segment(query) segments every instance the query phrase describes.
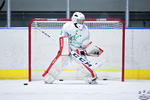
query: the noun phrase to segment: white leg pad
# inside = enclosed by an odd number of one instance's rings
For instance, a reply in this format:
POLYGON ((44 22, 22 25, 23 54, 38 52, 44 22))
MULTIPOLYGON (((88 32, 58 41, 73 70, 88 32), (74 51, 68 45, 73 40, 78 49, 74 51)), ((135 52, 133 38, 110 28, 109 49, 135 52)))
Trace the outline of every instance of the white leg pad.
MULTIPOLYGON (((85 74, 84 78, 85 82, 91 84, 93 84, 94 80, 96 83, 97 77, 97 75, 93 70, 95 77, 93 77, 89 74, 85 73, 84 76, 85 74)), ((94 84, 95 84, 95 83, 94 82, 94 84)))
POLYGON ((87 82, 91 84, 94 80, 95 82, 97 78, 96 72, 95 74, 94 70, 91 69, 94 68, 94 65, 89 62, 86 58, 86 57, 81 56, 74 51, 71 51, 71 53, 73 60, 74 60, 78 63, 81 64, 78 69, 79 71, 80 69, 81 74, 82 72, 84 76, 86 81, 87 82))
POLYGON ((44 78, 44 82, 48 84, 52 84, 55 80, 55 79, 52 75, 48 73, 44 78))

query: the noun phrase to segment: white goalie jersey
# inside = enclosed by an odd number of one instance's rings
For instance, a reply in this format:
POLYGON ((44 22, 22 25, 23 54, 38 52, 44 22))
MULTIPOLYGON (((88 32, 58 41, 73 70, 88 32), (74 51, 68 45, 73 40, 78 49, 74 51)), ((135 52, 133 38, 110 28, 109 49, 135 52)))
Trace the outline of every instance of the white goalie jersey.
POLYGON ((62 29, 60 37, 61 36, 69 36, 70 44, 71 49, 73 50, 80 49, 78 50, 83 50, 85 47, 89 42, 89 38, 90 36, 89 31, 86 25, 84 23, 81 29, 80 25, 79 27, 78 24, 72 22, 68 22, 65 24, 64 25, 62 29))
POLYGON ((103 50, 96 46, 94 46, 92 42, 89 42, 90 36, 89 31, 86 25, 84 23, 82 29, 78 28, 80 26, 77 26, 78 24, 72 22, 68 22, 65 24, 64 25, 61 31, 61 37, 63 36, 67 36, 69 37, 70 45, 69 45, 72 51, 73 50, 86 51, 87 55, 94 56, 99 56, 103 51, 103 50))

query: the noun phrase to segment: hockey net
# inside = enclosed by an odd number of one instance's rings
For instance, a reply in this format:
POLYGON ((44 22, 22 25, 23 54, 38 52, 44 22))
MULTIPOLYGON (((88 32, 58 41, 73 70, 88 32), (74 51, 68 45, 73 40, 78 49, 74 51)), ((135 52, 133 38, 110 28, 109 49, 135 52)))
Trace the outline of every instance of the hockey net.
MULTIPOLYGON (((95 44, 104 50, 104 52, 98 57, 94 57, 88 56, 88 60, 102 63, 102 65, 94 70, 95 70, 97 74, 99 79, 103 79, 118 80, 124 81, 124 74, 125 54, 125 27, 124 22, 120 19, 87 19, 86 18, 85 23, 88 27, 90 32, 90 40, 95 44)), ((41 18, 39 19, 32 19, 29 24, 29 37, 28 41, 29 45, 28 50, 28 56, 29 76, 29 81, 40 80, 42 80, 42 75, 44 72, 48 67, 52 60, 54 59, 58 52, 60 43, 59 42, 59 36, 61 32, 61 29, 64 23, 68 22, 66 21, 72 21, 69 19, 53 19, 41 18)), ((75 69, 77 65, 73 63, 72 63, 64 67, 63 68, 63 72, 56 78, 61 79, 81 79, 83 78, 79 71, 75 69)), ((61 67, 62 63, 62 62, 61 61, 56 65, 61 67)), ((64 43, 67 44, 67 42, 64 43)), ((67 56, 69 55, 64 55, 67 56)))

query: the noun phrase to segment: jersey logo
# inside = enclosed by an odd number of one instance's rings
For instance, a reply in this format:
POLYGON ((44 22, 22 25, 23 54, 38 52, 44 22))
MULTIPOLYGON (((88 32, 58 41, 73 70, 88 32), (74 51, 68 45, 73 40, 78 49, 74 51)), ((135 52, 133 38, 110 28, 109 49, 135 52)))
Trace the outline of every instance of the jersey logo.
POLYGON ((77 29, 75 34, 69 34, 70 44, 75 47, 78 48, 80 47, 81 43, 77 41, 78 39, 79 38, 83 36, 78 34, 78 30, 77 29))

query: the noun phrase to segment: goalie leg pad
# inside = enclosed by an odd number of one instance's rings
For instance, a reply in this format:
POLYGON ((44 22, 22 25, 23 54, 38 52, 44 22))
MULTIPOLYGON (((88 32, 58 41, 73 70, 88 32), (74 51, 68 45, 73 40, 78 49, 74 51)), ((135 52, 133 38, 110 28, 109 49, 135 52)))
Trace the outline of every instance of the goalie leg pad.
POLYGON ((80 70, 83 75, 84 75, 84 79, 86 83, 92 84, 96 84, 97 82, 96 83, 97 78, 97 74, 93 71, 93 76, 91 76, 91 73, 87 70, 85 68, 81 67, 80 70))
POLYGON ((88 83, 91 84, 97 84, 96 79, 97 81, 97 76, 96 73, 94 78, 89 77, 87 80, 88 83))
POLYGON ((59 64, 61 60, 62 59, 58 59, 60 56, 60 52, 51 63, 47 70, 42 74, 44 75, 42 75, 45 82, 46 83, 52 84, 60 73, 62 72, 62 66, 60 65, 59 64))
POLYGON ((48 84, 52 84, 56 79, 58 75, 62 72, 62 70, 61 66, 53 66, 49 72, 42 78, 44 78, 44 82, 48 84))
POLYGON ((96 79, 96 73, 90 68, 94 67, 87 59, 81 56, 77 53, 75 51, 71 51, 71 55, 72 57, 76 62, 81 64, 83 66, 79 66, 80 68, 81 73, 83 73, 85 77, 85 79, 86 79, 88 83, 92 81, 94 79, 96 79))
POLYGON ((55 79, 52 75, 48 73, 48 75, 47 73, 45 77, 44 78, 44 82, 47 84, 52 84, 55 80, 55 79))

